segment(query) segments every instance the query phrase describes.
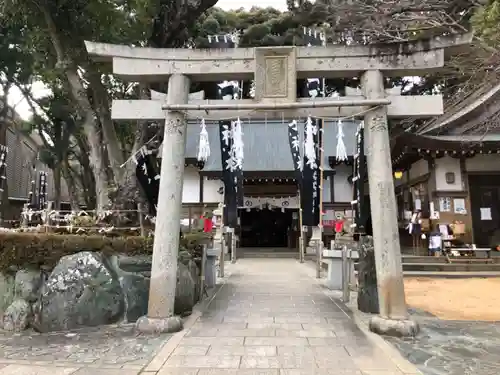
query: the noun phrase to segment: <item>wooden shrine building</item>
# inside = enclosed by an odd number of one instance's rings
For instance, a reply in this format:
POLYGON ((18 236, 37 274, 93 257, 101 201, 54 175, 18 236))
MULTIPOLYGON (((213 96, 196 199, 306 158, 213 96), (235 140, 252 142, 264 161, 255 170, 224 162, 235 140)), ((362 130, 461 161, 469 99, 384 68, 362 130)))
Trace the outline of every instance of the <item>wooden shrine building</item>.
POLYGON ((409 213, 420 207, 424 218, 434 218, 431 225, 459 223, 463 224, 460 235, 463 242, 481 247, 489 247, 491 238, 500 225, 500 128, 498 118, 500 107, 500 83, 492 82, 454 107, 446 111, 444 115, 427 122, 413 133, 405 132, 393 139, 392 153, 400 229, 404 234, 409 213))

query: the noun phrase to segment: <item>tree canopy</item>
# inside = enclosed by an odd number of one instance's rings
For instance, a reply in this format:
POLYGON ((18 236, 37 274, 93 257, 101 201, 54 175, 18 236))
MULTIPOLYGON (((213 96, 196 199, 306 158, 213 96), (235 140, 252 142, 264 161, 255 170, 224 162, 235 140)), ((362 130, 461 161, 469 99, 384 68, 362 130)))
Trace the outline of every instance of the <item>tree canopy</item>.
MULTIPOLYGON (((500 0, 485 1, 481 4, 468 0, 328 0, 305 1, 287 0, 288 11, 282 12, 272 8, 257 8, 226 11, 216 7, 217 0, 192 0, 187 1, 153 0, 1 0, 0 7, 0 83, 4 97, 11 87, 18 87, 32 107, 34 115, 29 128, 41 132, 51 141, 44 144, 43 153, 49 167, 66 181, 71 191, 84 191, 73 199, 102 209, 113 204, 122 207, 139 199, 133 166, 121 167, 127 158, 145 142, 148 132, 147 123, 117 123, 111 120, 110 105, 113 98, 148 98, 148 86, 125 83, 112 75, 109 66, 93 62, 89 57, 84 45, 85 40, 141 46, 209 48, 209 35, 239 32, 239 46, 305 45, 304 27, 320 30, 326 34, 328 43, 364 43, 401 41, 462 32, 474 27, 479 35, 480 58, 485 59, 495 53, 499 39, 500 0), (53 92, 49 97, 38 99, 33 92, 33 82, 42 82, 53 92)), ((411 92, 429 92, 438 89, 452 96, 467 78, 468 61, 453 67, 448 75, 422 77, 419 84, 412 84, 411 92)), ((356 84, 355 80, 328 80, 329 91, 341 90, 345 84, 356 84)), ((401 77, 390 84, 405 84, 405 79, 401 77)), ((201 86, 210 95, 210 84, 201 86)))

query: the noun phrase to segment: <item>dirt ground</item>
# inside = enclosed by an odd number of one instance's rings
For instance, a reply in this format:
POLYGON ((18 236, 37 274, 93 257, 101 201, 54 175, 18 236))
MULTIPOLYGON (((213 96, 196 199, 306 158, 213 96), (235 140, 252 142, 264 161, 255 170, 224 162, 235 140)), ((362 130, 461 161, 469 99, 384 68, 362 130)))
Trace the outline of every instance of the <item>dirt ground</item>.
POLYGON ((444 320, 470 320, 493 321, 500 321, 500 278, 445 279, 443 278, 436 279, 426 278, 405 278, 405 285, 406 301, 409 306, 424 310, 444 320))

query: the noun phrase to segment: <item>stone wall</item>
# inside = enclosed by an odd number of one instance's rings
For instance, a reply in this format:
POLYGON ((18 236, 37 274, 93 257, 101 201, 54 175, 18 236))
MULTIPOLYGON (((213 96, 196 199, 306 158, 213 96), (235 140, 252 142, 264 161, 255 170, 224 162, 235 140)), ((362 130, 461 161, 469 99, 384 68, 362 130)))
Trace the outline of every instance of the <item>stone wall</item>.
MULTIPOLYGON (((151 263, 151 256, 129 257, 117 255, 109 256, 101 253, 85 251, 63 257, 53 269, 13 269, 0 273, 0 301, 1 327, 8 331, 21 331, 31 327, 40 332, 61 331, 90 326, 94 326, 125 322, 134 322, 141 316, 146 315, 148 304, 151 263)), ((175 305, 175 314, 188 315, 201 296, 200 283, 200 272, 194 261, 188 257, 184 257, 179 260, 175 305)))

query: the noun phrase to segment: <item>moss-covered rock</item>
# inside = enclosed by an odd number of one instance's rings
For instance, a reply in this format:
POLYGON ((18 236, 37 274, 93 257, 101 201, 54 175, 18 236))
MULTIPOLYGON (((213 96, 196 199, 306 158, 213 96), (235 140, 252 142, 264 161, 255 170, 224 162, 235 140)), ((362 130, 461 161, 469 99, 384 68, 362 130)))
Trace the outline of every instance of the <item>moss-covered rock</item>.
POLYGON ((11 303, 14 301, 15 291, 15 278, 13 274, 6 272, 0 272, 0 315, 4 315, 3 314, 11 303))
POLYGON ((124 314, 124 298, 122 289, 117 276, 113 270, 108 264, 106 257, 101 254, 93 252, 79 252, 81 253, 66 256, 61 259, 42 287, 39 301, 35 304, 35 321, 36 327, 40 332, 60 331, 79 328, 87 326, 97 326, 115 323, 121 320, 124 314))

